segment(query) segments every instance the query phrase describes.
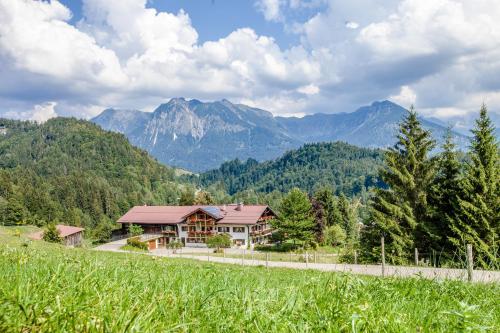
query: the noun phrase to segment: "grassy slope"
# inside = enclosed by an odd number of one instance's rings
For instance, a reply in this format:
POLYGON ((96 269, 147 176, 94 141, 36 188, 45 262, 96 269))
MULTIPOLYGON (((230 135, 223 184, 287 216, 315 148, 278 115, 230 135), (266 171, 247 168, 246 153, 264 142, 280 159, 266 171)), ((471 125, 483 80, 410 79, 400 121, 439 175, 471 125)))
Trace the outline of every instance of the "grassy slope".
POLYGON ((489 331, 498 331, 500 327, 499 285, 468 284, 461 282, 437 282, 415 279, 383 279, 322 272, 230 266, 175 259, 161 259, 138 254, 108 253, 79 249, 68 249, 35 241, 22 247, 24 240, 7 234, 6 228, 0 228, 0 332, 47 331, 151 332, 156 331, 224 332, 261 331, 301 332, 308 331, 387 331, 394 332, 411 331, 458 331, 465 327, 478 329, 483 326, 489 331))

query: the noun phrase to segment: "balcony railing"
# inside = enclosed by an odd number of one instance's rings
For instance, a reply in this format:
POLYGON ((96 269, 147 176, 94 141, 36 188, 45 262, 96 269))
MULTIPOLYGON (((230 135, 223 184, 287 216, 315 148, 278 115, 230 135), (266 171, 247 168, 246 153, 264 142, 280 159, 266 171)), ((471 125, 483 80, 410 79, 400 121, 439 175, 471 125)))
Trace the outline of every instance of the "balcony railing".
POLYGON ((214 234, 214 231, 188 231, 188 237, 205 236, 209 236, 214 234))
POLYGON ((250 234, 252 236, 261 236, 266 235, 271 233, 273 229, 266 229, 264 230, 259 230, 251 231, 250 234))

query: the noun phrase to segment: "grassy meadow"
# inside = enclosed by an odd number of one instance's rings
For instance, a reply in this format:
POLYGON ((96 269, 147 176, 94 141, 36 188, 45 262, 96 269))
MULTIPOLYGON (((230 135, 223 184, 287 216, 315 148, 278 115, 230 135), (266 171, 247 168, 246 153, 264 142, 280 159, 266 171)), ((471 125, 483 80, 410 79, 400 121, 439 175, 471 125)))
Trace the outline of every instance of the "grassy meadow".
POLYGON ((258 267, 243 267, 186 260, 152 257, 143 254, 109 253, 83 249, 70 249, 40 241, 30 242, 10 229, 0 227, 0 332, 334 332, 426 332, 475 331, 498 332, 500 328, 500 286, 496 284, 473 284, 455 281, 431 281, 420 279, 407 279, 364 277, 345 274, 258 267))

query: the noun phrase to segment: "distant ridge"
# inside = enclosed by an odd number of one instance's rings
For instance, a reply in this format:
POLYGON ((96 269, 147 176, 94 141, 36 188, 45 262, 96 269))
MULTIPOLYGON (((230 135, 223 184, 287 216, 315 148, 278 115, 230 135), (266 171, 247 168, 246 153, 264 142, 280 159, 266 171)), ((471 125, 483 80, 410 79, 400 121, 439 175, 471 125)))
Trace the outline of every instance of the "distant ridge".
MULTIPOLYGON (((341 141, 362 147, 383 148, 394 144, 399 122, 406 112, 404 108, 390 101, 375 102, 350 113, 324 114, 314 114, 299 118, 274 117, 270 112, 240 104, 234 104, 226 100, 205 103, 195 99, 173 98, 168 103, 162 104, 150 113, 132 110, 107 109, 91 120, 105 129, 125 134, 133 144, 145 149, 163 163, 196 172, 200 172, 219 167, 221 163, 235 159, 245 160, 251 158, 261 161, 277 158, 287 151, 301 146, 305 143, 341 141)), ((430 130, 439 142, 447 131, 444 126, 422 118, 423 126, 430 130)), ((461 149, 467 146, 467 137, 458 133, 453 133, 457 144, 461 149)))

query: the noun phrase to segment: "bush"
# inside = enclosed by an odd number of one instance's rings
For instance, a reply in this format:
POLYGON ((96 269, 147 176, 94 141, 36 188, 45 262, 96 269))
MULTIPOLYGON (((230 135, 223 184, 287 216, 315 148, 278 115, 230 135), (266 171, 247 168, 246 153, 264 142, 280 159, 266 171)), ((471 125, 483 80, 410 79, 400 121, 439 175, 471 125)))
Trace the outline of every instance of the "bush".
POLYGON ((299 248, 299 245, 291 243, 282 243, 280 244, 258 244, 254 246, 254 250, 259 251, 282 252, 290 252, 295 250, 299 248))
POLYGON ((182 243, 178 241, 176 241, 166 244, 166 248, 168 249, 172 249, 174 252, 175 253, 177 249, 179 249, 183 247, 183 245, 182 243))
POLYGON ((147 243, 143 242, 140 241, 138 237, 127 238, 127 244, 136 248, 144 250, 148 250, 148 246, 147 243))
POLYGON ((324 232, 324 234, 325 244, 333 246, 339 246, 344 244, 346 240, 346 233, 342 227, 338 225, 332 225, 334 226, 327 227, 324 232))
POLYGON ((229 248, 231 245, 231 239, 230 235, 223 233, 225 234, 220 234, 213 236, 209 237, 207 240, 207 246, 210 248, 215 248, 218 250, 221 248, 229 248))
POLYGON ((53 223, 48 225, 43 234, 43 240, 48 242, 57 243, 62 243, 63 239, 60 236, 59 232, 56 227, 57 226, 53 223))
POLYGON ((142 227, 141 226, 132 224, 132 225, 129 226, 129 233, 132 237, 142 235, 144 231, 142 227))

